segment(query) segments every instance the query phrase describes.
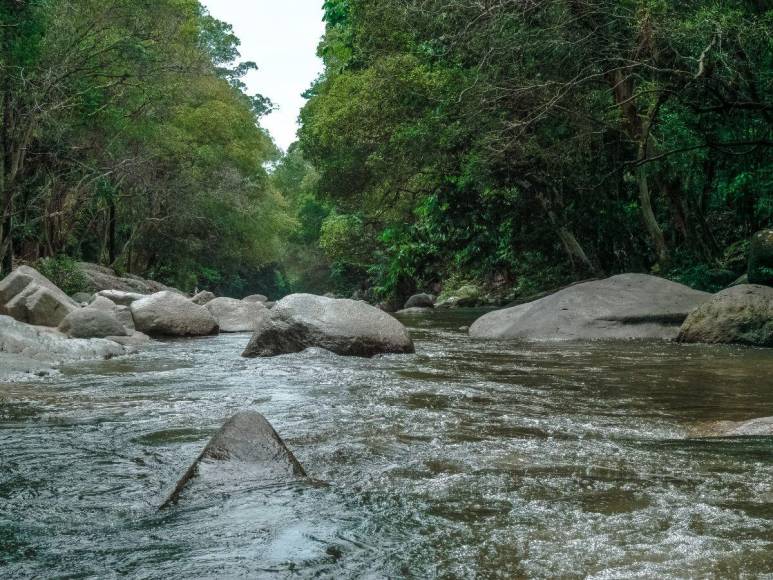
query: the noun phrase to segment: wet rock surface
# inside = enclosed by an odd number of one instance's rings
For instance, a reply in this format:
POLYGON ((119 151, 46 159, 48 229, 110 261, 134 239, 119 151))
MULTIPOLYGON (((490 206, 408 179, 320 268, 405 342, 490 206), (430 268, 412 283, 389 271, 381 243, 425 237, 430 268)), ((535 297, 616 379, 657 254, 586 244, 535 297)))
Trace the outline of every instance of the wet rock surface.
POLYGON ((199 456, 181 478, 167 500, 162 504, 162 509, 177 502, 186 486, 194 479, 201 480, 199 484, 214 484, 241 485, 247 482, 261 483, 306 477, 304 469, 271 425, 262 414, 254 411, 241 411, 227 420, 223 426, 212 438, 199 456))

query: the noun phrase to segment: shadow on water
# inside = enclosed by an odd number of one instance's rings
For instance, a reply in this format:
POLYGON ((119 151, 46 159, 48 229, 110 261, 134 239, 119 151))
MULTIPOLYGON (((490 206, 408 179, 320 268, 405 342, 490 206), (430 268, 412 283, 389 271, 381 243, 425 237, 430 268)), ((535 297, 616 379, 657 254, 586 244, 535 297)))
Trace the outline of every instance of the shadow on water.
POLYGON ((248 361, 238 356, 250 337, 238 335, 157 343, 137 356, 69 367, 36 383, 0 386, 0 577, 101 577, 117 575, 145 578, 233 577, 650 577, 761 576, 773 573, 773 438, 685 439, 691 428, 704 421, 737 420, 773 414, 773 356, 770 351, 728 347, 689 346, 652 342, 522 344, 472 341, 458 328, 468 325, 479 312, 458 311, 406 318, 417 344, 417 354, 350 360, 319 351, 248 361), (158 504, 226 417, 243 408, 256 408, 268 417, 312 477, 329 485, 284 485, 243 488, 192 486, 175 508, 158 513, 158 504))

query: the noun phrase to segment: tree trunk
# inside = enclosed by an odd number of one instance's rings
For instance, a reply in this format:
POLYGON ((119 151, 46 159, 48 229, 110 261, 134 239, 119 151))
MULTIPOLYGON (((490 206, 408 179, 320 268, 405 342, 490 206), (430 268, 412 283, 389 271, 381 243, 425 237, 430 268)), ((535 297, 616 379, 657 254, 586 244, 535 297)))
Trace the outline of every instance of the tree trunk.
POLYGON ((538 198, 551 223, 556 229, 558 235, 567 253, 570 260, 573 264, 575 258, 586 267, 588 271, 597 276, 603 275, 599 268, 591 261, 579 242, 572 232, 564 225, 561 224, 553 208, 553 202, 547 198, 544 194, 540 193, 538 198))
MULTIPOLYGON (((616 70, 608 76, 614 99, 620 109, 623 119, 623 128, 633 142, 638 144, 637 161, 641 163, 651 154, 651 147, 650 128, 659 108, 660 102, 655 105, 645 122, 637 109, 635 102, 633 81, 631 77, 625 77, 621 70, 616 70)), ((637 172, 638 195, 642 217, 647 233, 654 246, 660 268, 667 268, 669 261, 669 252, 662 229, 658 223, 653 209, 648 176, 643 165, 639 165, 637 172)))

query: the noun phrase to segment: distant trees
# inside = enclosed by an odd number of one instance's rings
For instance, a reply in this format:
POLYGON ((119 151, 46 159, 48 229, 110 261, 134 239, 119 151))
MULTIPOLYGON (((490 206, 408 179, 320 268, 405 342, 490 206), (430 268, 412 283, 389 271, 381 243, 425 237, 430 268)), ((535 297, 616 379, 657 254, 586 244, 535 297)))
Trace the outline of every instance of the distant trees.
POLYGON ((240 79, 255 64, 238 62, 238 42, 228 25, 210 18, 196 0, 159 0, 151 3, 128 0, 22 0, 4 3, 0 13, 0 85, 2 92, 2 230, 0 234, 0 256, 7 271, 14 257, 27 260, 64 253, 134 272, 154 274, 182 286, 236 282, 245 270, 256 270, 276 259, 292 223, 282 198, 271 185, 265 165, 279 156, 269 136, 258 125, 259 117, 272 107, 261 95, 246 95, 240 79))
POLYGON ((708 3, 697 0, 418 0, 330 0, 325 3, 328 28, 320 49, 327 72, 310 91, 311 100, 303 112, 302 149, 320 171, 319 194, 378 230, 370 277, 387 292, 396 291, 401 275, 420 285, 457 273, 483 279, 497 276, 531 288, 589 274, 651 268, 703 287, 729 282, 744 246, 736 244, 773 219, 773 124, 773 9, 758 1, 708 3))

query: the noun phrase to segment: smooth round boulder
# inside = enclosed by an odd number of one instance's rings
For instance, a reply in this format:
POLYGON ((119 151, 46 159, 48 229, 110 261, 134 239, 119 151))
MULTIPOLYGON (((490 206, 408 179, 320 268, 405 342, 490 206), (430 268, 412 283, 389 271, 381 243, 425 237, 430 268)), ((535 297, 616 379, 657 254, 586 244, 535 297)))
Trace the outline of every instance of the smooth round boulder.
POLYGON ((193 303, 190 299, 171 291, 162 291, 132 302, 130 306, 136 329, 150 336, 161 336, 180 337, 203 336, 214 334, 218 331, 218 323, 205 307, 193 303))
POLYGON ((748 280, 749 284, 757 284, 773 286, 773 229, 768 229, 757 232, 752 238, 749 251, 748 280))
POLYGON ((222 297, 210 301, 205 304, 205 308, 209 311, 216 320, 219 326, 221 332, 251 332, 255 331, 259 320, 262 316, 266 316, 267 309, 262 302, 247 302, 240 300, 222 297))
POLYGON ((183 490, 195 477, 211 485, 215 484, 221 487, 228 485, 238 486, 248 483, 288 480, 307 477, 304 469, 271 425, 262 414, 254 411, 241 411, 227 420, 221 428, 210 440, 202 452, 180 479, 171 494, 161 507, 164 508, 178 501, 183 490))
POLYGON ((382 353, 414 353, 414 346, 408 331, 400 322, 388 314, 364 302, 304 294, 294 294, 284 298, 276 304, 266 317, 260 320, 255 332, 243 354, 246 357, 265 357, 297 352, 313 347, 322 348, 340 355, 369 357, 382 353))
POLYGON ((59 330, 71 338, 104 338, 112 336, 125 336, 129 334, 127 330, 119 321, 114 314, 108 311, 92 308, 82 308, 72 312, 66 316, 59 326, 59 330))
POLYGON ((535 301, 486 314, 475 321, 468 331, 471 337, 489 339, 556 340, 636 339, 675 339, 679 333, 679 327, 691 311, 709 299, 711 295, 665 279, 643 274, 622 274, 610 278, 577 284, 535 301))
POLYGON ((746 284, 731 287, 718 293, 691 313, 682 325, 678 338, 679 342, 692 343, 731 343, 773 348, 773 287, 746 284))
POLYGON ((412 295, 406 302, 403 307, 403 311, 414 308, 431 308, 434 306, 436 299, 434 295, 423 293, 412 295))

